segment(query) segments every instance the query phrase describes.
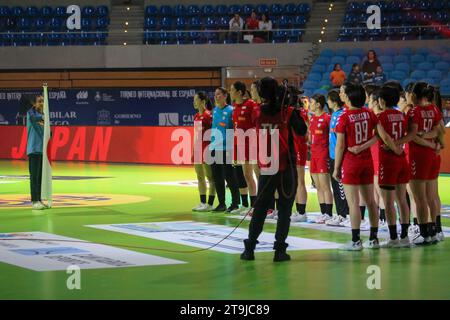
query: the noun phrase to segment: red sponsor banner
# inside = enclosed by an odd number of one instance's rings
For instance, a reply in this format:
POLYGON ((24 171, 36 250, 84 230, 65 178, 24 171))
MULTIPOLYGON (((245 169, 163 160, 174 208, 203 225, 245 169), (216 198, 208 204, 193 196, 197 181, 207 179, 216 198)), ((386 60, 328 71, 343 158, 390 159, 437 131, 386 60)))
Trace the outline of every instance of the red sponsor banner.
POLYGON ((275 58, 261 58, 259 61, 260 66, 277 66, 278 62, 279 61, 275 58))
MULTIPOLYGON (((172 150, 184 138, 179 135, 173 136, 176 141, 172 141, 172 135, 175 129, 187 130, 191 138, 193 134, 193 127, 127 127, 85 126, 58 126, 52 128, 52 143, 50 153, 52 160, 63 161, 84 161, 138 163, 157 164, 173 164, 171 158, 172 150)), ((0 158, 7 159, 27 159, 26 153, 27 131, 25 126, 0 126, 0 158)))

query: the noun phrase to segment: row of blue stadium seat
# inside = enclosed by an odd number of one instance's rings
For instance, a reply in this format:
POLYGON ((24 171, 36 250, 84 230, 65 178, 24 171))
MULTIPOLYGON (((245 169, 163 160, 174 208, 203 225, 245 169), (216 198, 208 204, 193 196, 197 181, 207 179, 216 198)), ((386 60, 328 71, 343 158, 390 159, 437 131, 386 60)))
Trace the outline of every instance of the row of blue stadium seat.
MULTIPOLYGON (((433 54, 441 54, 450 53, 450 46, 442 46, 438 47, 434 47, 430 49, 426 47, 422 47, 415 49, 409 47, 405 47, 397 49, 390 47, 378 49, 377 52, 378 56, 383 55, 392 55, 390 56, 399 55, 404 55, 409 56, 415 54, 420 54, 424 55, 433 54)), ((348 48, 341 48, 336 50, 328 49, 323 49, 321 52, 319 57, 332 57, 336 55, 339 56, 345 56, 349 55, 356 56, 364 56, 367 54, 367 50, 360 48, 346 49, 348 48)))
MULTIPOLYGON (((436 12, 405 12, 387 13, 381 15, 381 26, 396 26, 403 25, 407 26, 426 25, 431 21, 437 23, 444 24, 448 23, 448 21, 450 14, 448 11, 440 11, 436 12)), ((360 26, 366 26, 369 14, 363 13, 353 14, 348 12, 344 17, 343 23, 343 27, 350 28, 360 26)))
MULTIPOLYGON (((146 31, 144 34, 144 44, 168 44, 211 43, 236 43, 237 39, 221 39, 226 37, 226 34, 223 34, 215 32, 198 32, 194 31, 186 32, 164 32, 146 31)), ((292 30, 288 31, 276 31, 272 33, 272 43, 281 43, 290 42, 288 43, 300 42, 303 34, 300 30, 292 30)))
POLYGON ((339 34, 338 41, 373 41, 396 40, 413 40, 420 39, 418 40, 433 39, 441 39, 450 38, 450 32, 448 32, 448 27, 422 27, 418 28, 404 27, 394 28, 376 29, 371 30, 364 28, 354 29, 342 28, 339 34))
MULTIPOLYGON (((33 6, 28 7, 24 8, 19 6, 10 7, 4 6, 0 6, 0 17, 22 17, 26 16, 31 17, 65 17, 70 15, 66 13, 67 7, 63 6, 53 7, 48 6, 44 6, 40 8, 33 6)), ((90 17, 100 16, 101 17, 105 17, 109 15, 109 8, 103 5, 98 7, 88 6, 84 6, 81 10, 82 15, 90 17)))
POLYGON ((106 45, 106 40, 108 35, 107 32, 94 32, 90 33, 82 32, 66 32, 62 33, 23 33, 19 34, 9 33, 0 34, 0 46, 28 46, 67 45, 106 45))
POLYGON ((238 13, 238 14, 249 15, 254 9, 258 14, 283 15, 297 15, 295 14, 308 15, 311 10, 310 4, 306 3, 294 4, 296 3, 283 4, 271 4, 273 5, 261 4, 257 5, 247 4, 242 6, 237 4, 228 6, 224 5, 216 5, 218 6, 206 5, 201 6, 195 5, 188 5, 190 6, 178 5, 174 7, 166 5, 160 7, 152 6, 147 6, 145 12, 146 16, 174 16, 178 17, 191 16, 198 16, 202 15, 207 16, 216 15, 232 15, 238 13))
POLYGON ((441 10, 450 9, 450 1, 442 0, 437 0, 433 1, 429 0, 419 0, 415 1, 409 0, 404 1, 381 1, 349 2, 347 5, 347 12, 365 12, 367 7, 371 5, 376 5, 380 7, 381 11, 387 11, 396 12, 400 10, 441 10))
MULTIPOLYGON (((436 78, 440 78, 445 77, 445 75, 450 69, 450 63, 446 61, 439 61, 434 64, 426 62, 422 63, 417 66, 417 70, 428 72, 433 71, 438 71, 442 74, 435 73, 434 75, 429 75, 429 77, 436 78)), ((396 71, 404 72, 409 74, 412 68, 409 63, 400 63, 396 64, 390 63, 382 63, 382 65, 384 72, 389 73, 396 71)), ((315 63, 311 69, 311 74, 329 74, 334 68, 334 64, 324 65, 319 64, 315 63)), ((351 70, 353 63, 349 64, 348 63, 340 65, 347 75, 351 70)))
MULTIPOLYGON (((423 63, 431 64, 440 62, 443 58, 442 56, 435 54, 421 55, 423 54, 414 54, 410 56, 400 54, 393 56, 382 55, 377 57, 379 61, 383 64, 388 63, 410 63, 418 65, 418 64, 423 63)), ((338 63, 342 65, 347 64, 360 63, 361 61, 360 56, 334 56, 332 57, 319 57, 315 63, 321 65, 335 64, 338 63)))
MULTIPOLYGON (((157 18, 153 17, 147 17, 144 22, 144 28, 149 29, 164 29, 168 30, 173 29, 184 29, 188 28, 192 30, 196 30, 204 28, 209 29, 229 29, 229 25, 230 17, 225 17, 216 18, 214 17, 208 17, 203 19, 198 17, 187 18, 179 17, 175 19, 168 17, 157 18)), ((274 28, 286 29, 291 28, 301 28, 305 26, 308 18, 304 16, 288 17, 290 16, 283 16, 276 20, 272 20, 274 28)))
MULTIPOLYGON (((24 17, 22 18, 5 18, 7 19, 0 18, 0 32, 11 31, 59 31, 66 27, 66 20, 63 18, 30 18, 24 17)), ((104 30, 108 28, 109 22, 108 18, 101 17, 95 18, 81 18, 81 30, 87 31, 92 30, 104 30)))

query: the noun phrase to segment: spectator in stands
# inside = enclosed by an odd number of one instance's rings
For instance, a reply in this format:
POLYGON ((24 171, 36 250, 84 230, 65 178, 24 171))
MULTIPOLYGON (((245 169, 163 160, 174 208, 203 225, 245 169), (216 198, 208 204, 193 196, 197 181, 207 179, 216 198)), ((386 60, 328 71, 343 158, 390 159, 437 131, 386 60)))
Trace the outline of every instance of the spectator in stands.
POLYGON ((259 28, 259 21, 257 17, 257 14, 255 10, 254 9, 251 13, 250 17, 247 18, 245 26, 246 30, 258 30, 259 28))
POLYGON ((270 41, 271 39, 272 22, 267 14, 263 14, 261 18, 261 21, 259 21, 259 30, 263 32, 264 34, 263 38, 267 41, 270 41))
POLYGON ((362 84, 363 80, 361 73, 359 64, 355 63, 352 66, 351 72, 350 73, 348 77, 348 81, 355 84, 362 84))
POLYGON ((381 65, 378 59, 377 60, 376 52, 373 50, 369 50, 367 57, 364 61, 362 66, 363 78, 364 83, 367 84, 373 83, 376 72, 377 67, 381 65))
POLYGON ((337 64, 334 65, 334 69, 333 70, 330 74, 330 80, 334 88, 338 88, 344 83, 346 79, 346 75, 344 71, 342 70, 341 65, 337 63, 337 64))
POLYGON ((378 66, 376 70, 376 73, 373 79, 373 84, 380 86, 381 86, 385 83, 387 79, 382 67, 380 66, 378 66))
POLYGON ((239 14, 235 14, 233 18, 231 19, 229 23, 230 33, 230 40, 234 42, 240 42, 241 32, 243 30, 244 24, 243 20, 240 16, 239 14))

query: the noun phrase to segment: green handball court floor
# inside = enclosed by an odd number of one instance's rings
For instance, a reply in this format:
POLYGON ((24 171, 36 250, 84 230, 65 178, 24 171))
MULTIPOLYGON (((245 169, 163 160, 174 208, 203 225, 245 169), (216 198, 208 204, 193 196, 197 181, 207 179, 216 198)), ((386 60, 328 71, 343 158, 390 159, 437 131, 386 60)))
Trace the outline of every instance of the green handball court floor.
MULTIPOLYGON (((239 254, 213 250, 198 251, 200 240, 189 245, 166 239, 149 238, 135 226, 160 222, 202 222, 205 227, 200 231, 208 234, 223 226, 234 228, 241 220, 223 214, 195 213, 190 210, 199 202, 197 188, 186 181, 196 180, 193 167, 79 163, 53 163, 55 206, 50 210, 32 211, 27 201, 29 192, 28 163, 23 161, 0 161, 0 299, 450 299, 450 238, 436 245, 409 249, 385 249, 357 252, 342 252, 334 248, 321 247, 322 243, 340 244, 349 240, 349 233, 297 226, 291 226, 290 236, 319 244, 319 248, 289 251, 293 261, 277 264, 272 262, 273 252, 257 252, 255 261, 240 261, 239 254), (80 289, 68 289, 70 273, 65 270, 32 270, 38 260, 44 258, 53 263, 52 255, 81 254, 76 248, 83 241, 123 250, 126 254, 121 259, 127 261, 128 254, 183 263, 85 269, 81 266, 79 277, 80 289), (44 232, 50 236, 76 238, 79 242, 65 242, 54 253, 35 250, 15 249, 9 239, 32 232, 44 232), (128 233, 90 227, 91 225, 126 224, 128 233), (379 284, 373 287, 372 268, 378 268, 379 284), (20 258, 24 265, 13 262, 20 258), (143 234, 132 233, 137 230, 143 234)), ((439 178, 440 193, 443 206, 442 224, 450 228, 450 177, 444 175, 439 178)), ((315 212, 319 209, 316 194, 312 191, 308 196, 307 212, 315 212)), ((272 235, 275 230, 275 223, 266 223, 264 231, 272 235)), ((239 228, 247 229, 249 221, 244 221, 239 228)), ((25 241, 32 246, 39 242, 25 241)))

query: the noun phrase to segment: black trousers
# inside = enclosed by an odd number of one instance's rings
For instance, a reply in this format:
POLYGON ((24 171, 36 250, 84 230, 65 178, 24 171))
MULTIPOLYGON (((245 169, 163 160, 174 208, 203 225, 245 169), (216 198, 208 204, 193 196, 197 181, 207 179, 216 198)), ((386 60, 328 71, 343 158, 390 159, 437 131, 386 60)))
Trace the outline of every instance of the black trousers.
POLYGON ((32 202, 41 201, 41 192, 42 170, 42 154, 31 154, 27 157, 29 157, 29 166, 30 180, 30 184, 31 198, 32 202))
POLYGON ((349 213, 349 209, 344 190, 342 183, 341 183, 337 181, 332 177, 334 169, 335 160, 334 159, 330 159, 330 169, 331 181, 336 209, 338 215, 340 215, 345 218, 349 213))
POLYGON ((285 243, 290 227, 290 217, 292 212, 292 208, 298 184, 296 167, 286 168, 286 170, 277 172, 275 175, 260 175, 258 182, 258 194, 249 228, 249 241, 252 245, 256 244, 258 238, 262 231, 266 216, 271 203, 274 201, 274 193, 278 189, 279 199, 278 216, 274 249, 282 248, 286 248, 287 244, 285 243))
POLYGON ((215 183, 216 191, 217 196, 219 201, 219 205, 225 205, 225 180, 230 190, 232 197, 232 205, 239 205, 240 201, 240 196, 239 191, 238 184, 235 171, 231 163, 231 158, 228 152, 228 162, 227 159, 227 153, 224 151, 213 151, 212 156, 222 160, 222 163, 218 163, 214 162, 211 166, 213 178, 215 183))

